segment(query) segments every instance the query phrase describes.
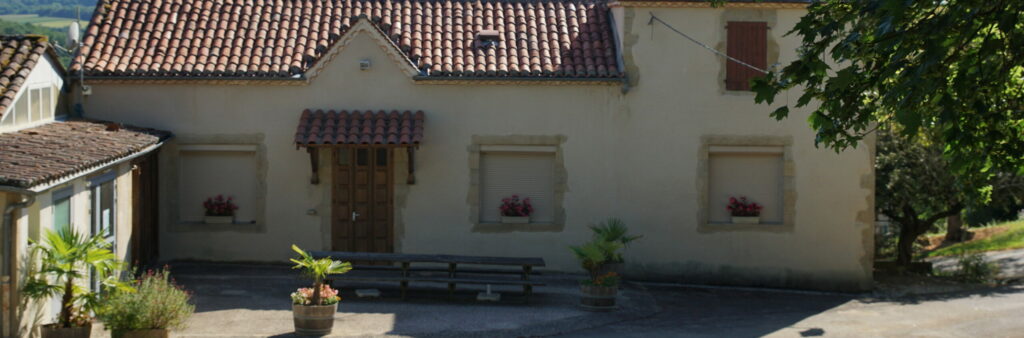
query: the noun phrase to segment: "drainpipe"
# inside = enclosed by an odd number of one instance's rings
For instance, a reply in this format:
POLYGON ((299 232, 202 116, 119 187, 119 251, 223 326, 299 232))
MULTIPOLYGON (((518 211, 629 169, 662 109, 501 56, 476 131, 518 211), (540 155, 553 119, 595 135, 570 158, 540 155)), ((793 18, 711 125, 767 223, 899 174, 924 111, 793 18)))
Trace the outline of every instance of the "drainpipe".
POLYGON ((10 327, 1 329, 7 329, 0 332, 7 332, 11 338, 17 334, 16 330, 19 326, 17 312, 19 301, 17 294, 18 287, 17 268, 18 261, 15 237, 17 236, 17 230, 13 223, 14 215, 13 215, 16 210, 29 206, 35 202, 35 192, 20 188, 8 186, 0 186, 0 192, 6 192, 21 195, 23 199, 21 202, 7 204, 4 210, 2 224, 3 248, 3 257, 6 257, 8 261, 3 265, 2 274, 0 274, 0 284, 5 284, 7 287, 7 294, 8 302, 7 306, 8 312, 4 314, 10 327))

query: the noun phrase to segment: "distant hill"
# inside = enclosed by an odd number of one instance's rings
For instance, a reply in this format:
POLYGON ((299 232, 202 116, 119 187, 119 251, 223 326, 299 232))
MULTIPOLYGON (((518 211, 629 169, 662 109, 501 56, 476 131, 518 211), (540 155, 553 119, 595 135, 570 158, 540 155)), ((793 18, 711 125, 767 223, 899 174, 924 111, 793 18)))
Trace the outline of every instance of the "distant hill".
POLYGON ((97 1, 95 0, 0 0, 0 15, 9 14, 37 14, 44 17, 76 18, 76 7, 81 7, 81 15, 83 20, 88 20, 92 14, 97 1))
MULTIPOLYGON (((60 44, 64 42, 66 34, 64 29, 50 28, 24 23, 20 23, 0 20, 0 35, 41 35, 49 37, 50 41, 60 44)), ((71 57, 62 51, 58 51, 61 63, 66 66, 70 64, 71 57)))

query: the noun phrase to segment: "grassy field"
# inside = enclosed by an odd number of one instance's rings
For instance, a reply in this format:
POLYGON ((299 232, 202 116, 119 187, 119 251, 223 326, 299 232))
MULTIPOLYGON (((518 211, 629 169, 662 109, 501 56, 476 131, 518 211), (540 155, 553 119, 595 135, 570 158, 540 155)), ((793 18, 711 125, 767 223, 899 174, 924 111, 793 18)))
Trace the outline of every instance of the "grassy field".
POLYGON ((26 23, 49 28, 64 28, 70 25, 70 24, 76 20, 70 18, 48 17, 39 16, 35 14, 12 14, 8 15, 0 15, 0 20, 19 23, 26 23))
POLYGON ((986 238, 979 239, 961 243, 937 249, 928 253, 929 257, 954 255, 964 253, 994 251, 1024 248, 1024 220, 1005 223, 993 227, 1003 227, 1005 230, 986 238))

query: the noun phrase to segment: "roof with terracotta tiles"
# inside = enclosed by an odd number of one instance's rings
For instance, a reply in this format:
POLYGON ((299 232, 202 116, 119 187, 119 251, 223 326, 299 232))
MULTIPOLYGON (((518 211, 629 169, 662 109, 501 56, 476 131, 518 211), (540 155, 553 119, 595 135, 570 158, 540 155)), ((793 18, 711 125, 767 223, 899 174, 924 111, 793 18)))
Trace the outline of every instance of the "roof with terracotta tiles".
POLYGON ((608 8, 602 0, 275 0, 101 0, 83 41, 84 46, 72 65, 73 72, 82 69, 91 77, 165 78, 290 78, 301 75, 314 66, 357 21, 364 17, 392 42, 419 72, 418 76, 432 78, 525 77, 569 78, 620 78, 608 8), (491 45, 478 42, 477 33, 496 29, 499 39, 491 45))
POLYGON ((41 57, 50 50, 45 37, 37 36, 11 35, 0 35, 0 117, 13 102, 22 86, 41 57))
POLYGON ((306 110, 301 114, 295 137, 296 146, 335 145, 416 145, 420 143, 423 137, 423 127, 425 115, 422 111, 410 112, 389 111, 340 111, 306 110))
POLYGON ((170 132, 125 126, 99 121, 75 120, 73 121, 55 122, 32 128, 0 134, 0 184, 27 188, 62 178, 129 156, 170 137, 170 132))

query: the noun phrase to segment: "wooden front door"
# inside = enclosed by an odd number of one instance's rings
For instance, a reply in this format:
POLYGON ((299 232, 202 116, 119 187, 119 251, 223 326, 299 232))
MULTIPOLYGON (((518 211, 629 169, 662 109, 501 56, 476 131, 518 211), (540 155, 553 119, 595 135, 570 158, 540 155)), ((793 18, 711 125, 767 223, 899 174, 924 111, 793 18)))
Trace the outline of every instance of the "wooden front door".
POLYGON ((133 263, 141 267, 156 262, 158 254, 158 210, 157 205, 159 197, 157 188, 158 184, 158 172, 157 151, 152 153, 133 162, 132 177, 132 214, 133 218, 132 233, 130 243, 130 255, 133 263))
POLYGON ((335 150, 332 168, 332 250, 337 251, 364 252, 393 252, 393 201, 392 148, 340 148, 335 150))

